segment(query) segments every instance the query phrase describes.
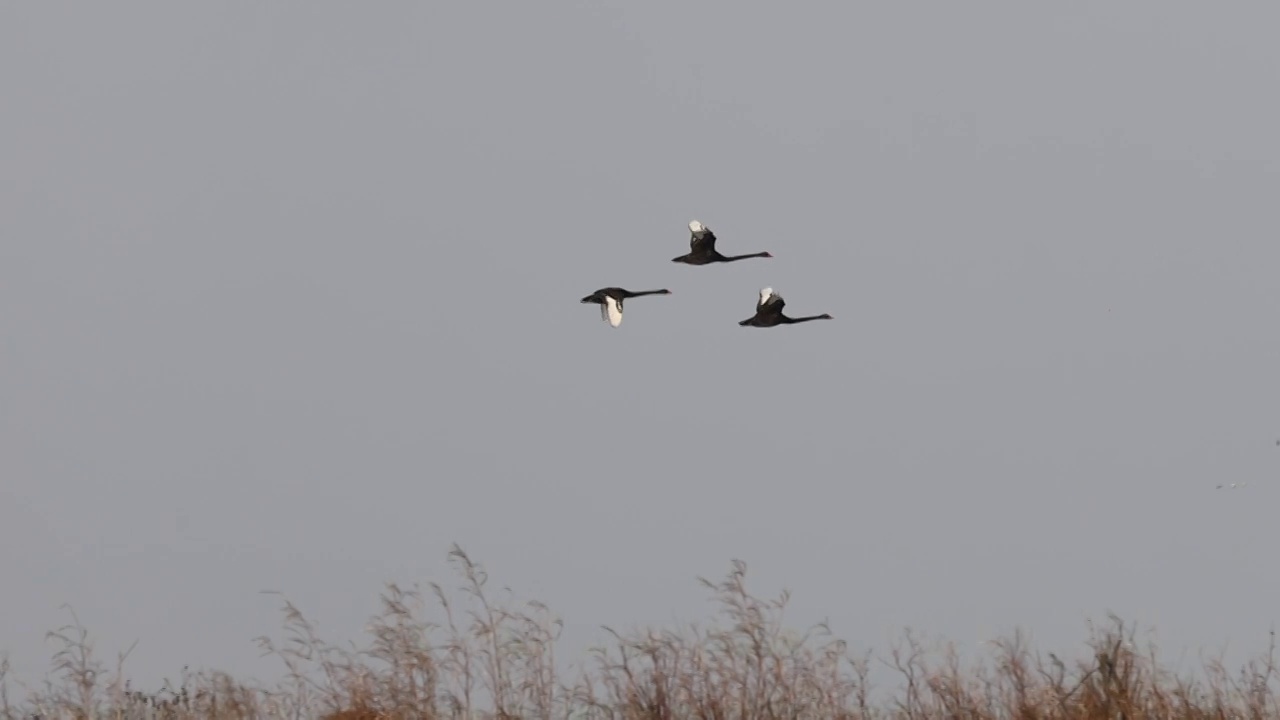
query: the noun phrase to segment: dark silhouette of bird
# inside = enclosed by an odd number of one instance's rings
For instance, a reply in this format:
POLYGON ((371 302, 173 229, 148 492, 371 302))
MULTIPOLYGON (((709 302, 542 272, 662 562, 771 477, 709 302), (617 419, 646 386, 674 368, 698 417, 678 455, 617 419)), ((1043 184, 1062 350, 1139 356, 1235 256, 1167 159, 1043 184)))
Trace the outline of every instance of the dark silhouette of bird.
POLYGON ((633 292, 617 287, 601 288, 581 299, 581 303, 593 303, 601 305, 601 317, 613 327, 618 327, 622 321, 624 300, 629 298, 660 294, 664 295, 672 293, 667 289, 662 289, 633 292))
POLYGON ((825 314, 795 318, 784 315, 782 311, 785 306, 785 300, 771 288, 767 287, 761 290, 755 313, 752 317, 739 322, 739 326, 764 327, 772 327, 783 324, 792 324, 824 319, 834 319, 830 314, 825 314))
POLYGON ((693 265, 703 265, 719 262, 731 262, 751 258, 773 258, 772 254, 768 252, 762 252, 733 256, 726 256, 717 251, 715 245, 717 238, 712 231, 696 219, 688 223, 691 234, 690 241, 690 252, 684 255, 672 259, 673 262, 683 263, 693 265))

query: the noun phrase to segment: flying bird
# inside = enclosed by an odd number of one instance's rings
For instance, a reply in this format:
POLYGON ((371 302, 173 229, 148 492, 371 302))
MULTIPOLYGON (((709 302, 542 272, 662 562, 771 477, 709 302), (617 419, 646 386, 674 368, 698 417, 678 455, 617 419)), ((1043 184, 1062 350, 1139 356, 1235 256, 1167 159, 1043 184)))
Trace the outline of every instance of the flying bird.
POLYGON ((830 314, 825 314, 795 318, 784 315, 782 311, 785 306, 785 300, 770 287, 761 289, 755 313, 752 317, 739 322, 739 326, 772 327, 782 324, 792 324, 823 319, 834 319, 830 314))
POLYGON ((772 258, 772 254, 768 251, 734 256, 726 256, 717 251, 715 245, 717 239, 714 233, 696 219, 688 223, 691 234, 690 241, 690 252, 684 255, 672 259, 673 262, 683 263, 691 265, 703 265, 719 262, 731 262, 755 257, 772 258))
POLYGON ((581 303, 593 303, 601 305, 601 318, 613 327, 617 327, 622 323, 624 299, 649 295, 665 294, 671 294, 670 289, 662 289, 633 292, 617 287, 601 288, 581 299, 581 303))

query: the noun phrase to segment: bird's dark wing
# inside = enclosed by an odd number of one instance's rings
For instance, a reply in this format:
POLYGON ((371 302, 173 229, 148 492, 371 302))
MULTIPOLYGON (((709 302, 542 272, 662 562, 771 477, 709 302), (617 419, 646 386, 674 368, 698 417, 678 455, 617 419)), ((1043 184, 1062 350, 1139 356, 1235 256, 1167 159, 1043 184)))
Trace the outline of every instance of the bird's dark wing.
POLYGON ((710 229, 705 227, 699 232, 691 232, 691 238, 690 242, 691 252, 696 254, 715 250, 716 235, 710 229))
POLYGON ((762 302, 758 301, 757 306, 757 313, 763 311, 769 313, 774 313, 781 312, 785 305, 785 300, 779 295, 774 293, 769 296, 768 301, 762 302))

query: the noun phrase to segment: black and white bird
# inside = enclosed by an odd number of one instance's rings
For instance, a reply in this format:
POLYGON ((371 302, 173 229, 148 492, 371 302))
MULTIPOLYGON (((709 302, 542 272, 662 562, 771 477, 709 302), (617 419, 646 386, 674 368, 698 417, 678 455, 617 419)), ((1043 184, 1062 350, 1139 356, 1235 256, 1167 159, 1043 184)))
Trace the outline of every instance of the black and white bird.
POLYGON ((716 250, 715 244, 717 238, 712 231, 696 219, 688 223, 691 234, 690 241, 690 252, 684 255, 672 259, 671 261, 693 265, 702 265, 719 262, 729 262, 756 257, 767 258, 773 258, 772 254, 768 252, 762 252, 733 256, 725 256, 716 250))
POLYGON ((595 303, 601 306, 602 319, 607 322, 613 327, 617 327, 622 323, 624 299, 649 295, 666 295, 672 292, 667 289, 662 289, 633 292, 617 287, 601 288, 581 299, 581 303, 595 303))
POLYGON ((739 326, 766 327, 772 327, 782 324, 792 324, 823 319, 834 319, 830 314, 825 314, 794 318, 784 315, 782 311, 785 306, 785 300, 770 287, 761 289, 755 313, 752 317, 739 322, 739 326))

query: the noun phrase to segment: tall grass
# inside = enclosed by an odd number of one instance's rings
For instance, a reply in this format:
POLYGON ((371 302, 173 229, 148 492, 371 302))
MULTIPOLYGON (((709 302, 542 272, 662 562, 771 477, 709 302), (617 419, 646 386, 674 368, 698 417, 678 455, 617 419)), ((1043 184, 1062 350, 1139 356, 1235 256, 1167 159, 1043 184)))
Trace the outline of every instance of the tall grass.
POLYGON ((482 569, 455 545, 449 557, 462 580, 459 599, 433 583, 425 593, 388 585, 381 597, 382 612, 369 624, 367 646, 347 648, 325 642, 295 605, 285 600, 282 639, 258 638, 261 650, 284 663, 286 679, 269 687, 218 672, 183 672, 179 683, 151 692, 134 691, 125 675, 126 650, 107 668, 96 656, 91 638, 78 620, 48 635, 57 645, 48 677, 39 688, 24 687, 21 699, 7 663, 0 664, 0 719, 316 718, 334 720, 467 718, 754 719, 933 718, 1004 719, 1173 719, 1280 718, 1275 689, 1274 633, 1268 651, 1233 674, 1212 660, 1204 665, 1203 679, 1175 676, 1160 667, 1154 646, 1139 652, 1130 627, 1113 616, 1104 628, 1090 628, 1091 655, 1072 662, 1032 651, 1021 633, 994 643, 991 656, 965 664, 952 647, 932 652, 910 633, 886 655, 854 654, 823 625, 798 634, 781 624, 787 595, 762 600, 746 589, 746 565, 736 561, 722 582, 702 580, 719 604, 718 622, 676 630, 651 629, 627 634, 609 631, 609 645, 591 650, 582 669, 567 677, 554 653, 562 623, 542 604, 494 604, 486 592, 487 577, 482 569), (891 687, 885 699, 872 700, 872 673, 887 675, 891 687))

